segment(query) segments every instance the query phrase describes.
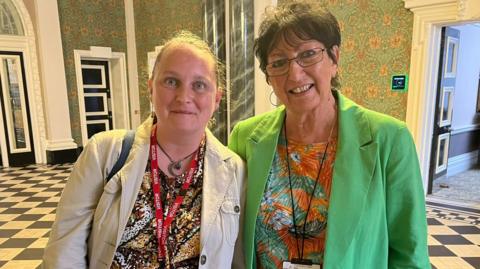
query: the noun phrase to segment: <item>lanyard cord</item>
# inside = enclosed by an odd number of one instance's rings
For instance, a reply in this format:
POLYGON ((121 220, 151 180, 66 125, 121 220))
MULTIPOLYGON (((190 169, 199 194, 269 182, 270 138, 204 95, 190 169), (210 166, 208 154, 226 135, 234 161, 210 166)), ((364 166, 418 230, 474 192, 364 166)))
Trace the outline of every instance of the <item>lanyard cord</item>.
POLYGON ((289 181, 291 202, 292 208, 292 215, 295 234, 297 250, 297 257, 303 259, 304 250, 305 234, 306 225, 308 217, 309 212, 315 191, 318 184, 318 180, 320 176, 326 157, 327 150, 330 142, 330 138, 332 134, 334 126, 333 125, 326 144, 325 149, 323 153, 319 169, 316 177, 314 186, 312 192, 310 196, 305 218, 302 230, 302 244, 301 253, 298 241, 298 235, 296 223, 295 210, 294 202, 293 191, 291 176, 291 171, 289 159, 288 140, 286 124, 286 117, 285 115, 284 122, 285 143, 286 149, 286 157, 289 181))
POLYGON ((178 210, 182 204, 185 196, 193 180, 194 174, 198 167, 198 148, 194 157, 190 162, 189 168, 179 194, 175 198, 173 202, 169 206, 164 208, 160 197, 161 193, 160 187, 161 183, 159 174, 157 142, 156 135, 156 125, 153 125, 150 138, 151 180, 152 189, 154 196, 155 216, 158 247, 158 258, 166 258, 166 251, 168 231, 176 215, 178 210), (166 217, 164 217, 164 213, 166 213, 166 217))

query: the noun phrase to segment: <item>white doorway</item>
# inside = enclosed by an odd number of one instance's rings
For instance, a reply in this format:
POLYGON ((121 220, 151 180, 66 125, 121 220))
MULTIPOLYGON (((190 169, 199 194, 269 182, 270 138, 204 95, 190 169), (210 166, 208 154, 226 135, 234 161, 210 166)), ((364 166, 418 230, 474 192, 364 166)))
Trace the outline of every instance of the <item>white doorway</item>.
POLYGON ((74 51, 77 87, 82 136, 82 145, 84 146, 92 135, 100 131, 115 129, 129 129, 131 125, 131 115, 129 107, 129 98, 127 82, 125 53, 112 52, 111 48, 101 47, 91 47, 90 51, 78 50, 74 51))
POLYGON ((435 112, 446 117, 440 117, 436 116, 433 128, 431 167, 429 175, 428 193, 434 198, 447 201, 462 202, 480 206, 480 169, 478 160, 480 145, 480 105, 477 101, 480 96, 479 82, 480 70, 480 52, 478 48, 480 41, 480 24, 476 23, 447 26, 442 29, 443 48, 440 63, 437 97, 438 106, 435 112), (446 136, 443 143, 439 136, 446 136), (441 147, 445 150, 437 150, 441 147))
POLYGON ((427 192, 428 186, 429 170, 433 128, 435 105, 435 101, 438 78, 438 65, 440 49, 440 39, 442 27, 447 26, 471 22, 480 21, 480 1, 476 0, 466 0, 462 1, 452 0, 404 0, 406 8, 412 11, 414 15, 414 22, 412 40, 412 48, 410 68, 410 87, 408 97, 406 121, 416 143, 422 175, 425 193, 427 192))

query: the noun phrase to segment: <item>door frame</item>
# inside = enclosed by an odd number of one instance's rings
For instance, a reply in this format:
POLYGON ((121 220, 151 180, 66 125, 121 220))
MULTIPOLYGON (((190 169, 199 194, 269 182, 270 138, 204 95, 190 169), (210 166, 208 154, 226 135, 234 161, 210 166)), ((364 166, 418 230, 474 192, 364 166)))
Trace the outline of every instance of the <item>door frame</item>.
MULTIPOLYGON (((30 114, 32 126, 33 144, 35 155, 35 159, 36 163, 42 163, 46 162, 46 155, 45 146, 46 137, 45 120, 43 114, 43 103, 39 67, 38 63, 36 42, 35 38, 36 34, 29 14, 22 0, 11 0, 16 9, 21 20, 22 26, 24 30, 24 36, 16 36, 4 35, 0 36, 0 50, 22 52, 24 60, 25 76, 27 90, 29 97, 30 114)), ((6 145, 0 134, 0 146, 2 153, 0 163, 3 167, 9 167, 8 157, 4 153, 6 150, 6 145)))
POLYGON ((92 47, 88 50, 74 50, 74 56, 76 77, 77 91, 79 103, 80 123, 82 135, 82 145, 85 146, 88 141, 87 129, 86 128, 84 96, 81 64, 81 60, 100 60, 109 61, 110 65, 109 76, 110 76, 111 92, 115 90, 121 90, 123 98, 122 103, 125 110, 123 121, 126 123, 126 128, 130 128, 132 120, 132 115, 135 115, 134 111, 130 111, 136 106, 132 104, 129 104, 129 100, 138 100, 138 97, 133 99, 133 95, 138 94, 131 91, 129 95, 127 80, 126 59, 125 53, 116 52, 112 52, 111 48, 107 47, 92 47), (114 86, 113 80, 116 82, 114 86))
POLYGON ((476 0, 404 0, 406 8, 412 11, 414 18, 413 25, 412 44, 410 68, 409 88, 406 116, 406 123, 412 133, 417 149, 423 181, 424 191, 426 194, 428 186, 430 155, 432 145, 431 140, 433 132, 433 126, 435 107, 435 102, 438 74, 438 67, 440 54, 441 32, 442 27, 463 23, 480 21, 480 12, 474 13, 476 11, 480 10, 480 1, 476 0))
POLYGON ((25 128, 24 131, 26 148, 20 149, 15 149, 14 143, 15 139, 13 136, 15 132, 14 124, 8 115, 13 111, 12 105, 7 105, 8 101, 8 95, 9 85, 7 85, 7 71, 0 67, 0 91, 2 91, 3 99, 3 109, 6 113, 0 112, 2 119, 0 122, 2 127, 5 127, 3 134, 0 134, 0 144, 2 147, 2 158, 9 167, 13 162, 16 167, 20 164, 31 164, 30 159, 34 162, 36 161, 31 111, 30 102, 31 97, 27 88, 25 62, 24 52, 18 51, 1 51, 0 58, 0 64, 3 65, 3 59, 12 59, 17 60, 16 64, 19 72, 17 76, 18 81, 20 98, 22 103, 22 120, 25 128), (15 161, 15 158, 21 158, 15 161), (29 160, 27 163, 25 159, 29 160), (29 155, 28 158, 25 154, 29 155))

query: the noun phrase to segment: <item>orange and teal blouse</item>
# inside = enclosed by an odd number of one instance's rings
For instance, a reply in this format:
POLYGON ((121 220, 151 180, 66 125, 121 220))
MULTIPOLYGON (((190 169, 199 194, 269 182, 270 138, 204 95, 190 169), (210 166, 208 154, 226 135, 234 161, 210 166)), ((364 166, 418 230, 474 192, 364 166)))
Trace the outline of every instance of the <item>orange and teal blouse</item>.
POLYGON ((309 259, 318 264, 322 264, 328 215, 328 208, 332 179, 332 175, 337 143, 337 135, 333 133, 327 146, 327 142, 322 143, 302 144, 288 139, 288 160, 284 133, 281 132, 271 168, 267 180, 256 223, 255 233, 257 268, 282 268, 283 261, 289 261, 295 258, 299 258, 298 246, 302 252, 302 231, 305 223, 305 237, 303 245, 303 259, 309 259), (293 221, 292 202, 289 177, 291 181, 298 239, 296 239, 293 221), (319 172, 324 152, 326 154, 324 162, 319 172), (310 209, 308 210, 310 199, 315 188, 311 202, 310 209), (314 186, 318 174, 318 182, 316 188, 314 186))

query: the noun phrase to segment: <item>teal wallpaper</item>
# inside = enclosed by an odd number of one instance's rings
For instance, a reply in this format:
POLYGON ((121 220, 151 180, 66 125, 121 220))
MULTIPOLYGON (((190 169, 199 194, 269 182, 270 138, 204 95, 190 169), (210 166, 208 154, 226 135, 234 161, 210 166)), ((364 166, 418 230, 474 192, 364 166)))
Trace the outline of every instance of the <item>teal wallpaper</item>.
POLYGON ((407 96, 408 92, 392 92, 390 86, 392 74, 408 74, 410 62, 412 30, 413 26, 413 13, 404 8, 404 0, 322 0, 327 7, 338 19, 342 33, 342 42, 339 67, 341 87, 340 91, 358 103, 374 110, 391 115, 404 121, 406 114, 407 96))
POLYGON ((111 47, 113 52, 122 52, 126 53, 126 38, 125 15, 124 0, 58 0, 58 4, 62 41, 66 75, 68 98, 70 113, 72 133, 73 139, 78 145, 82 145, 78 98, 77 93, 76 79, 74 59, 74 50, 89 50, 90 46, 98 46, 111 47))
POLYGON ((142 120, 148 116, 150 109, 149 93, 147 87, 148 74, 147 53, 152 51, 179 30, 188 30, 202 37, 203 25, 202 0, 169 1, 167 0, 151 0, 147 1, 141 0, 134 0, 134 9, 135 27, 139 81, 139 89, 141 116, 142 120))

